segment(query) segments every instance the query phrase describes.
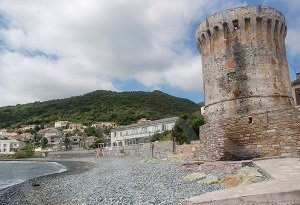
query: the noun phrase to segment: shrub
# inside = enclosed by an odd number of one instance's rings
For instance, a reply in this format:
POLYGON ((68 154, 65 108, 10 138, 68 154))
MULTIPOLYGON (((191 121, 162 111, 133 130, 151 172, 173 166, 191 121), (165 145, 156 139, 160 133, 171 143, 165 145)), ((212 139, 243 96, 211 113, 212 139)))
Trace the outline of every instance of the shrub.
POLYGON ((151 141, 152 142, 159 141, 163 141, 172 140, 172 135, 171 131, 166 131, 162 133, 156 133, 152 136, 151 141))
POLYGON ((34 153, 30 147, 25 147, 25 148, 18 150, 14 155, 16 159, 23 158, 28 158, 33 157, 34 153))

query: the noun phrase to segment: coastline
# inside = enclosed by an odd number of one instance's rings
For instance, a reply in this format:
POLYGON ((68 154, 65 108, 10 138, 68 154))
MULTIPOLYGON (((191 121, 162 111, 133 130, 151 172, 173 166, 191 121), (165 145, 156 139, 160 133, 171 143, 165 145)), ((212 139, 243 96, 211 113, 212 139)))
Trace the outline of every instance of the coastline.
POLYGON ((27 195, 38 191, 42 187, 46 187, 48 183, 55 179, 63 178, 69 175, 80 174, 90 170, 94 168, 94 164, 90 162, 62 160, 53 159, 55 160, 45 159, 4 159, 6 160, 1 159, 1 161, 21 161, 44 162, 52 162, 57 163, 66 167, 66 171, 36 177, 0 190, 0 205, 13 204, 41 204, 38 202, 34 202, 33 198, 27 195))

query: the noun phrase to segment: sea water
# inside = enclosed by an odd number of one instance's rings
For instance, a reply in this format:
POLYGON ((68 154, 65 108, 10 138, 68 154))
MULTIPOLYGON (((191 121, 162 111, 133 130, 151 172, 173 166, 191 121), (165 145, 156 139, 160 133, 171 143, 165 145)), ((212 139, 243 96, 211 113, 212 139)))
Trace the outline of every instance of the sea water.
POLYGON ((0 190, 8 187, 25 181, 29 179, 37 177, 56 173, 60 173, 66 171, 66 167, 58 163, 52 162, 44 162, 22 161, 0 161, 0 190))

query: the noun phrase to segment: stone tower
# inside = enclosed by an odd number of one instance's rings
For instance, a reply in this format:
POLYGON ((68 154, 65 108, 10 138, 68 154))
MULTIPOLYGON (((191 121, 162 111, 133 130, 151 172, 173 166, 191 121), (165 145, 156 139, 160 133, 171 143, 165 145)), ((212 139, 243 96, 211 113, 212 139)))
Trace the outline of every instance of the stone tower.
MULTIPOLYGON (((271 144, 279 139, 271 138, 266 133, 271 133, 275 129, 270 129, 268 120, 270 115, 285 110, 294 109, 294 102, 292 97, 288 66, 286 58, 285 41, 287 30, 285 19, 282 13, 270 7, 248 6, 228 10, 216 13, 201 23, 196 33, 197 45, 202 57, 205 99, 205 126, 200 128, 200 140, 204 147, 201 151, 206 158, 225 159, 234 157, 243 158, 276 155, 280 154, 280 148, 270 148, 271 144)), ((300 129, 300 123, 297 128, 300 129)))

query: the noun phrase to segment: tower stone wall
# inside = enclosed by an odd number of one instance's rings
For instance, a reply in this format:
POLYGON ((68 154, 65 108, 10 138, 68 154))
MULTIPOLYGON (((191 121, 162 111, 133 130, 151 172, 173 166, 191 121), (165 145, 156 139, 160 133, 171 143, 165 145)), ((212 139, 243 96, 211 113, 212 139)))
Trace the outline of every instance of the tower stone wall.
MULTIPOLYGON (((203 146, 200 151, 205 158, 212 159, 222 159, 236 157, 244 158, 277 155, 281 155, 281 146, 285 146, 284 141, 276 151, 266 149, 266 144, 271 143, 277 140, 269 137, 273 134, 270 130, 282 128, 280 120, 270 120, 270 116, 277 116, 276 113, 284 113, 287 109, 292 116, 296 116, 294 106, 286 56, 285 39, 287 32, 286 22, 283 14, 273 8, 256 6, 246 6, 219 12, 209 17, 201 23, 196 32, 196 39, 198 48, 201 54, 202 60, 205 101, 205 125, 200 128, 200 141, 203 146), (270 129, 270 121, 274 128, 270 129), (269 117, 261 117, 267 115, 269 117)), ((296 143, 292 145, 293 155, 299 155, 300 145, 296 145, 300 140, 300 133, 296 132, 295 136, 291 136, 296 143)), ((299 117, 287 118, 288 122, 294 124, 290 129, 300 130, 300 121, 299 117)), ((289 136, 284 133, 277 135, 278 140, 289 136)))

